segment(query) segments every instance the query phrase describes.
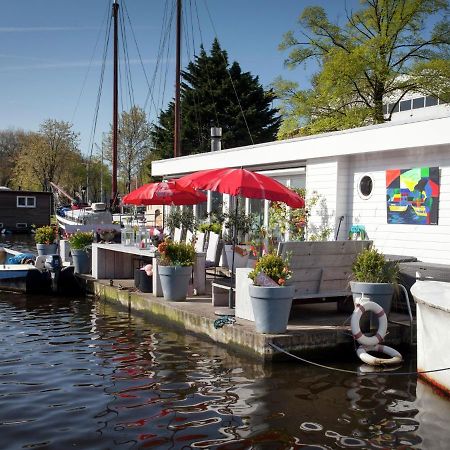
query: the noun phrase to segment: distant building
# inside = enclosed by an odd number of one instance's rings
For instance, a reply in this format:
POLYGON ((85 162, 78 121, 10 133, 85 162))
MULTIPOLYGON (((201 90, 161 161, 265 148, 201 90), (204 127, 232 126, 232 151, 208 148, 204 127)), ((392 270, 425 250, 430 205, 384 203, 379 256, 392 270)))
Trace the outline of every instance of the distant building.
POLYGON ((50 224, 50 218, 52 210, 53 200, 52 194, 48 192, 42 192, 15 190, 6 189, 0 187, 0 230, 4 230, 14 232, 29 232, 34 224, 37 227, 50 224))

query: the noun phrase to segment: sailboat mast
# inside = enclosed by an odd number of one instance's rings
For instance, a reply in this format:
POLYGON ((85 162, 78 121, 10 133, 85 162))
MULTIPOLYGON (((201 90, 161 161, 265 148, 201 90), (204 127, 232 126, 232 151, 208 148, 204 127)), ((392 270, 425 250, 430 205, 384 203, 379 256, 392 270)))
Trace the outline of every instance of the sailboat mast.
POLYGON ((114 49, 113 72, 113 119, 112 124, 113 128, 112 139, 112 181, 111 204, 111 208, 114 210, 117 204, 117 198, 118 194, 117 185, 117 157, 118 135, 118 15, 119 5, 117 0, 114 0, 112 9, 114 32, 114 49))
POLYGON ((174 157, 181 156, 181 120, 180 97, 180 90, 181 54, 181 28, 182 0, 177 0, 177 8, 176 31, 176 64, 175 87, 175 108, 174 115, 175 113, 174 128, 174 157))

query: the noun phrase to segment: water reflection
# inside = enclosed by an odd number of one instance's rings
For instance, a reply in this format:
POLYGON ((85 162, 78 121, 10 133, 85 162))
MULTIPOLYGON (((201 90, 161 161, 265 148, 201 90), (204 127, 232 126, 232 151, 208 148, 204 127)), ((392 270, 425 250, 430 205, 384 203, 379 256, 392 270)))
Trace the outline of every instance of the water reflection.
MULTIPOLYGON (((300 365, 295 362, 264 367, 250 359, 230 354, 223 348, 133 317, 108 305, 87 299, 72 300, 30 297, 0 293, 0 338, 2 349, 0 356, 0 432, 7 449, 27 447, 54 449, 73 447, 91 449, 136 448, 186 449, 190 448, 237 449, 258 449, 411 448, 442 449, 449 436, 446 425, 450 404, 429 392, 416 382, 414 377, 391 377, 381 374, 375 377, 359 377, 300 365)), ((411 361, 402 371, 415 370, 411 361)), ((345 368, 356 369, 356 365, 347 364, 345 368)))

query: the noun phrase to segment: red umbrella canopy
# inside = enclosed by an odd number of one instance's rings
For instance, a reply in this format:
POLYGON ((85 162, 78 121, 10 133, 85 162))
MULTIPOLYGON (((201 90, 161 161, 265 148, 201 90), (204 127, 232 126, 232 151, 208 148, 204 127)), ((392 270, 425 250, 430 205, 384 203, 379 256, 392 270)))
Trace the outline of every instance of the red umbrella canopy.
POLYGON ((304 200, 297 193, 286 187, 276 180, 270 177, 241 168, 221 168, 201 171, 179 178, 176 183, 182 186, 191 186, 196 189, 209 190, 226 194, 243 196, 248 198, 263 199, 282 202, 294 208, 300 208, 305 206, 304 200))
POLYGON ((147 205, 191 205, 201 203, 207 200, 207 196, 203 193, 194 189, 190 186, 183 187, 175 180, 166 181, 146 184, 124 196, 122 200, 122 204, 147 205))

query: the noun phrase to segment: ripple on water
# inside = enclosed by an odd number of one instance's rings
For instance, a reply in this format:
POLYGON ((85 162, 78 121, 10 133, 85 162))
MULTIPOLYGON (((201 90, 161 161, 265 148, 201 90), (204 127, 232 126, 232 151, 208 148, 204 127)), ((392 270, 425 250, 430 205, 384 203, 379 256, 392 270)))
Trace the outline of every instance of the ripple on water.
MULTIPOLYGON (((9 448, 84 449, 172 448, 259 449, 397 448, 420 445, 425 435, 417 417, 421 412, 416 403, 414 379, 400 380, 385 377, 367 380, 294 364, 279 364, 268 369, 247 358, 242 358, 192 336, 181 334, 132 317, 105 304, 95 303, 88 299, 41 299, 39 303, 22 297, 0 294, 0 401, 0 435, 9 448)), ((443 422, 442 433, 448 433, 443 422)))

